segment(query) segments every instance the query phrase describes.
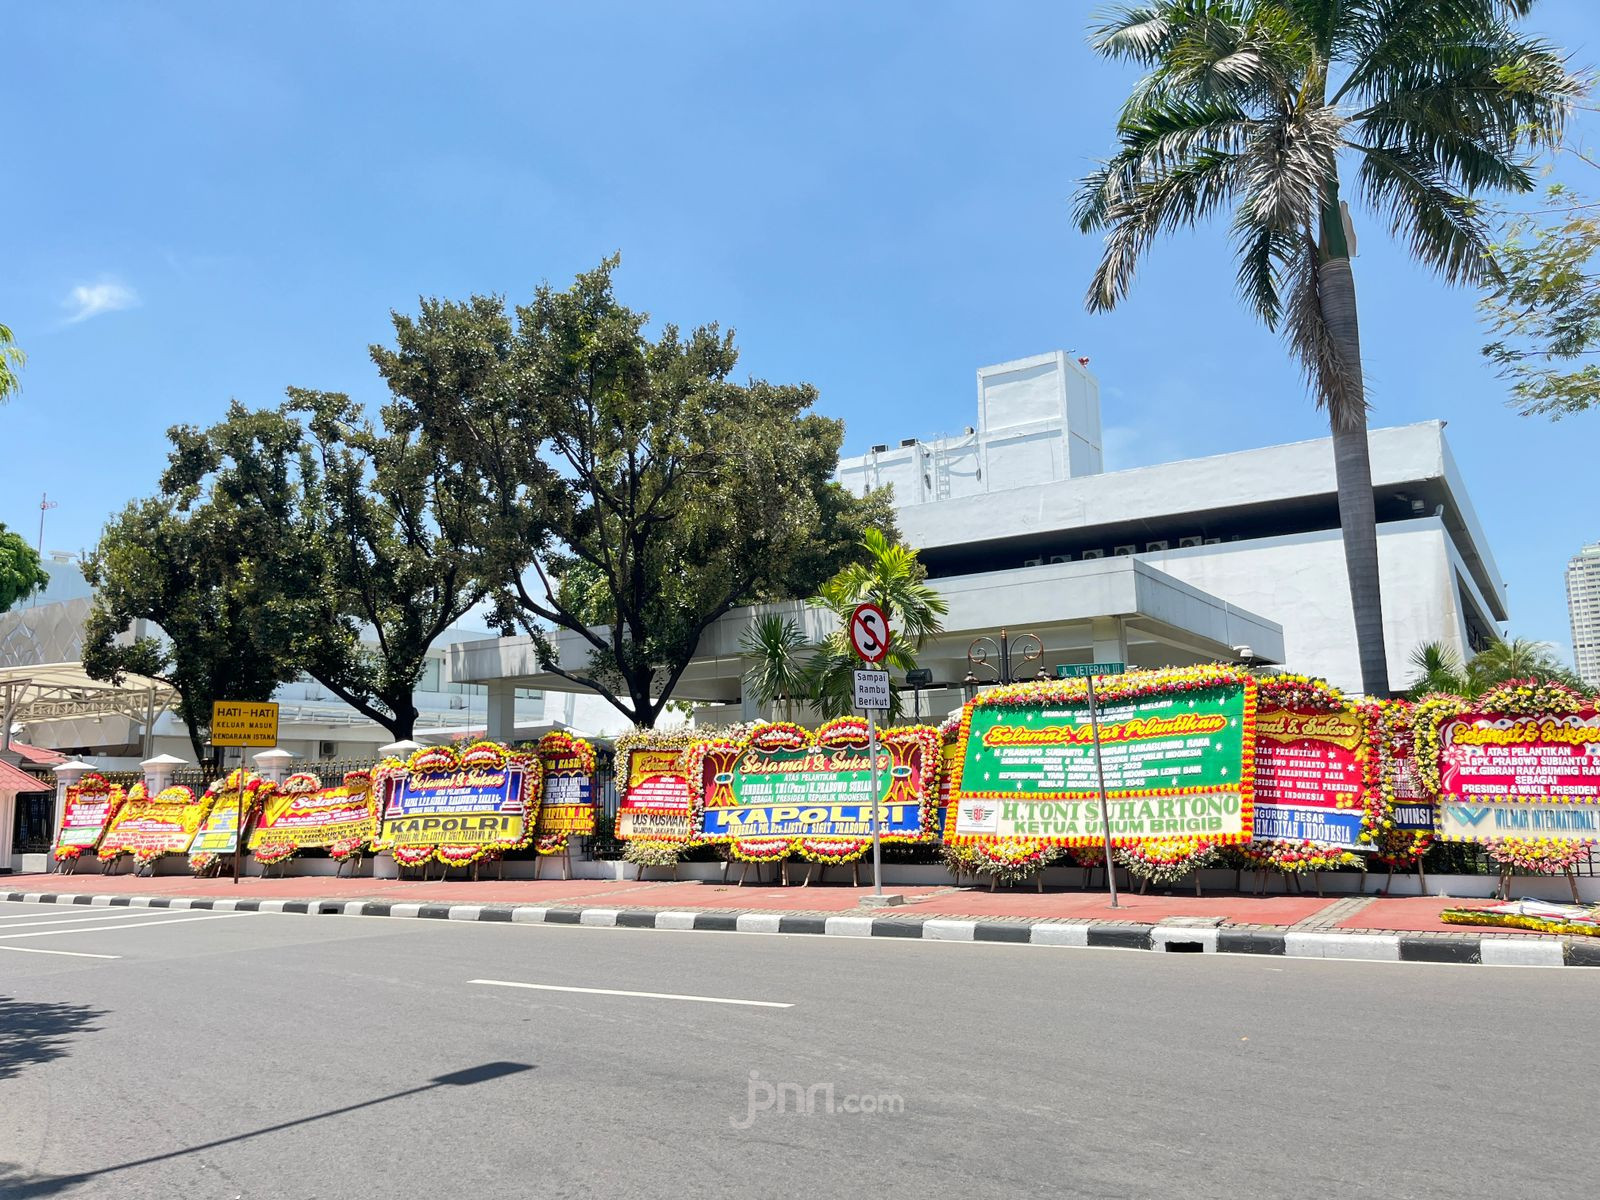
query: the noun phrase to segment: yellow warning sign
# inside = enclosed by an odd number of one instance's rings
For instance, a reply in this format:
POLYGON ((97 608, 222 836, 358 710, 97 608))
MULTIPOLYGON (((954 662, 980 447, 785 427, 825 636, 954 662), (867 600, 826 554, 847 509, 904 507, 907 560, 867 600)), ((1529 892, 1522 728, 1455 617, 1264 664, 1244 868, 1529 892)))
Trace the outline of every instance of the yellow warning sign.
POLYGON ((278 739, 279 704, 272 702, 248 702, 218 701, 213 704, 210 726, 210 740, 212 745, 220 747, 275 747, 278 739))

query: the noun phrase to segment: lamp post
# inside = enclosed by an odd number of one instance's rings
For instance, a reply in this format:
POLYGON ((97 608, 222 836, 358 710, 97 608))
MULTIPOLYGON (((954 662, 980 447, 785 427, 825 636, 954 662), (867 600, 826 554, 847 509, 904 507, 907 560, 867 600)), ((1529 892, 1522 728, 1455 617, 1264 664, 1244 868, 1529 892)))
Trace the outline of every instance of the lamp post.
POLYGON ((1042 681, 1046 676, 1042 661, 1044 650, 1042 642, 1034 633, 1023 633, 1014 642, 1003 628, 998 641, 986 635, 973 639, 966 656, 969 668, 963 682, 964 699, 971 701, 980 686, 1018 682, 1020 670, 1028 663, 1039 662, 1034 678, 1042 681), (992 674, 992 679, 980 678, 976 672, 980 669, 992 674))

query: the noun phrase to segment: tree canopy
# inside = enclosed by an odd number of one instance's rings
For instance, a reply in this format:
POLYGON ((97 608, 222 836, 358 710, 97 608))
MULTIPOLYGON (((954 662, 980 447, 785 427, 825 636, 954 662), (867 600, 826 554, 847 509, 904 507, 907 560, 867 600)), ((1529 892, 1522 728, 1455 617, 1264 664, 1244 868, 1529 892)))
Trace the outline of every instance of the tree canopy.
POLYGON ((118 683, 128 672, 164 680, 178 691, 178 714, 185 723, 197 761, 207 758, 203 736, 214 700, 268 700, 277 686, 295 677, 294 643, 299 627, 296 610, 281 598, 280 581, 264 578, 255 560, 241 553, 262 530, 254 510, 219 497, 212 503, 184 507, 170 496, 133 502, 108 524, 95 550, 84 560, 84 576, 96 592, 84 633, 83 664, 90 677, 118 683), (136 630, 135 622, 152 622, 161 632, 136 630))
POLYGON ((16 344, 12 330, 4 324, 0 324, 0 403, 3 403, 21 390, 19 371, 26 364, 27 354, 16 344))
POLYGON ((867 527, 893 521, 886 492, 859 499, 833 481, 843 424, 812 412, 816 391, 808 385, 733 379, 738 357, 733 335, 712 322, 685 333, 673 324, 649 334, 648 315, 621 304, 613 293, 614 257, 560 291, 547 284, 510 313, 498 297, 424 301, 416 316, 394 315, 396 345, 371 350, 400 410, 459 472, 479 501, 496 622, 506 633, 521 628, 534 638, 541 669, 597 694, 638 725, 653 725, 711 623, 738 605, 808 595, 844 563, 867 527), (555 632, 580 651, 562 653, 555 632))
POLYGON ((24 600, 49 583, 49 576, 42 568, 36 548, 28 544, 23 537, 0 523, 0 613, 4 613, 20 600, 24 600))

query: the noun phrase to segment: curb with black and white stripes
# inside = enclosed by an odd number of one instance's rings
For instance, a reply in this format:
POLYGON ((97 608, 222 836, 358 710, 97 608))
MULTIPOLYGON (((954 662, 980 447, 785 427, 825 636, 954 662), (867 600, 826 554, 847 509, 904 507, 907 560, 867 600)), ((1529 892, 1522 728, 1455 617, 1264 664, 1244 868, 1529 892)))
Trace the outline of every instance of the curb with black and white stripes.
POLYGON ((686 911, 324 899, 287 900, 33 893, 0 893, 0 901, 115 907, 386 917, 686 931, 714 931, 1005 943, 1063 947, 1089 947, 1172 952, 1222 953, 1351 960, 1530 966, 1600 966, 1600 941, 1531 935, 1424 934, 1278 930, 1133 923, 958 919, 937 917, 686 911))

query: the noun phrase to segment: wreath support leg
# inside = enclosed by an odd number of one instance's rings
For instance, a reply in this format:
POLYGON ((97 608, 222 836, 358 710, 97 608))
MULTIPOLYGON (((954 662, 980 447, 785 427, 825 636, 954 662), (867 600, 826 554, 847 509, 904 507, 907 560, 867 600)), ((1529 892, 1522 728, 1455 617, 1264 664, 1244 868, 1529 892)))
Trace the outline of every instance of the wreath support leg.
POLYGON ((1419 857, 1417 861, 1416 867, 1419 880, 1419 894, 1426 894, 1428 887, 1423 860, 1419 857))
POLYGON ((1573 904, 1580 904, 1577 877, 1573 867, 1569 866, 1563 869, 1570 885, 1573 904))
POLYGON ((1498 896, 1502 901, 1509 900, 1510 881, 1511 877, 1511 871, 1509 867, 1503 867, 1501 871, 1498 896))

